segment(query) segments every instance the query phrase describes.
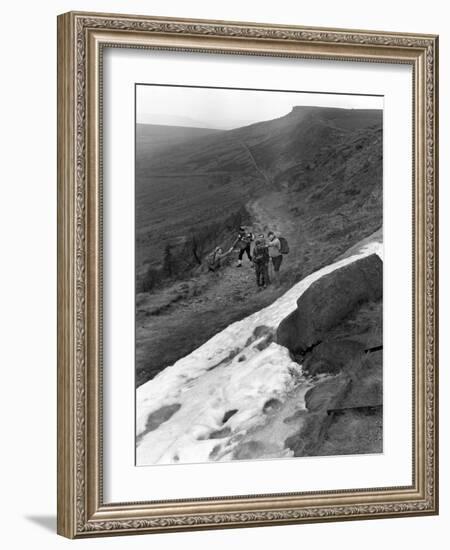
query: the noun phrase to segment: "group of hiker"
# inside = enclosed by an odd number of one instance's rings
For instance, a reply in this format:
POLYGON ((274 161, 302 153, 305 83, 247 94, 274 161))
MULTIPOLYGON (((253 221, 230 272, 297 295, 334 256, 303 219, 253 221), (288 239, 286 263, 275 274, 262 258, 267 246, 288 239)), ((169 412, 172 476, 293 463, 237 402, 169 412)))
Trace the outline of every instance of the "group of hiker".
POLYGON ((216 247, 209 257, 208 262, 209 271, 217 272, 220 268, 224 259, 230 255, 234 250, 238 249, 238 258, 236 267, 240 268, 245 254, 255 270, 256 280, 257 287, 261 290, 267 287, 272 281, 279 287, 280 281, 279 273, 283 258, 283 254, 287 254, 289 250, 287 242, 283 237, 275 235, 274 231, 269 231, 266 237, 263 233, 256 236, 245 227, 240 227, 238 235, 230 248, 224 252, 221 247, 216 247))

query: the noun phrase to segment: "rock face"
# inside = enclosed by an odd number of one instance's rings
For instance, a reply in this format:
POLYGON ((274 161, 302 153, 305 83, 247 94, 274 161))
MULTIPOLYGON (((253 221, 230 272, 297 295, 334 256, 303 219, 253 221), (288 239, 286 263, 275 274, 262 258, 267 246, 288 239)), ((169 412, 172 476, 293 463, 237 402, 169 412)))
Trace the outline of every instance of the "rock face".
POLYGON ((373 254, 343 267, 317 280, 298 299, 296 309, 279 324, 276 341, 300 357, 304 373, 308 376, 326 375, 305 394, 305 413, 285 420, 297 430, 285 439, 285 445, 297 456, 318 456, 382 452, 383 409, 382 326, 382 262, 377 254, 373 254), (367 349, 375 350, 370 353, 364 353, 367 349))
POLYGON ((303 368, 304 372, 312 376, 324 373, 337 374, 348 364, 362 356, 364 349, 364 345, 357 341, 356 340, 337 340, 325 341, 316 346, 308 356, 303 364, 303 368))
POLYGON ((332 416, 328 414, 328 410, 340 406, 352 388, 352 378, 346 375, 342 374, 333 379, 325 381, 308 391, 305 397, 305 401, 308 413, 301 425, 300 431, 286 439, 285 443, 286 447, 292 450, 295 456, 316 456, 320 454, 319 449, 326 437, 333 420, 332 416))
POLYGON ((286 347, 294 353, 302 353, 322 340, 327 332, 339 323, 359 305, 368 301, 378 301, 382 295, 382 262, 377 254, 373 254, 346 265, 319 279, 308 288, 300 297, 297 302, 297 308, 280 323, 277 332, 277 343, 286 347))
POLYGON ((285 440, 286 447, 292 450, 295 456, 316 456, 369 453, 379 453, 383 450, 382 432, 383 402, 381 353, 377 352, 354 360, 340 373, 319 383, 307 392, 305 396, 306 413, 298 418, 289 419, 294 426, 296 420, 299 429, 285 440))

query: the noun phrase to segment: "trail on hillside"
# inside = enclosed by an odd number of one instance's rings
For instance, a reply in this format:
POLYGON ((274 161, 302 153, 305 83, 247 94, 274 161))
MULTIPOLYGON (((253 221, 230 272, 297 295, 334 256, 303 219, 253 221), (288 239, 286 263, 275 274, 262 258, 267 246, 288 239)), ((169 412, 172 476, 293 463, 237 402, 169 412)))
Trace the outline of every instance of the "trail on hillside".
MULTIPOLYGON (((154 376, 168 365, 190 352, 229 324, 270 304, 287 289, 282 286, 278 288, 272 285, 262 291, 258 289, 252 263, 244 255, 242 267, 237 267, 237 251, 234 251, 229 265, 225 265, 217 274, 201 273, 191 281, 174 283, 173 287, 161 291, 158 296, 150 293, 137 308, 136 339, 136 359, 137 363, 136 384, 138 386, 154 376), (151 308, 157 299, 162 301, 162 305, 159 309, 151 308)), ((250 202, 247 206, 253 221, 250 229, 257 235, 272 230, 288 239, 291 249, 290 255, 284 257, 282 269, 286 270, 295 257, 294 226, 287 219, 282 192, 274 192, 250 202)), ((220 243, 225 249, 232 243, 220 243)))
MULTIPOLYGON (((290 254, 283 257, 280 288, 273 285, 262 291, 258 289, 253 265, 244 254, 242 267, 236 267, 238 251, 233 252, 228 263, 216 274, 203 271, 195 273, 189 280, 175 282, 152 293, 144 293, 139 296, 136 311, 136 386, 143 384, 169 365, 188 354, 229 325, 269 305, 301 279, 337 258, 339 254, 361 239, 361 230, 346 232, 346 238, 338 247, 332 239, 325 241, 315 236, 316 221, 310 228, 310 214, 307 201, 303 203, 297 199, 298 209, 294 217, 290 204, 292 199, 289 189, 280 189, 249 201, 246 207, 252 219, 251 230, 257 235, 271 230, 287 239, 290 247, 290 254)), ((226 250, 232 242, 216 243, 226 250)), ((326 218, 320 218, 320 224, 328 223, 326 218)))
MULTIPOLYGON (((236 260, 238 252, 237 250, 233 252, 231 265, 224 266, 218 276, 208 274, 211 283, 202 295, 195 297, 188 301, 190 306, 195 309, 198 305, 206 304, 213 299, 227 304, 232 300, 238 299, 244 301, 249 299, 258 292, 255 274, 252 264, 244 254, 242 267, 238 269, 236 260)), ((293 223, 287 221, 282 194, 275 192, 253 201, 246 205, 252 217, 252 222, 250 229, 256 236, 262 233, 266 235, 269 230, 286 237, 295 251, 293 223)), ((284 269, 289 261, 289 257, 284 258, 284 269)), ((226 249, 229 243, 221 243, 226 249)))
POLYGON ((246 150, 253 165, 258 174, 260 174, 266 183, 270 186, 272 185, 272 182, 270 178, 259 166, 251 150, 247 144, 243 141, 239 140, 240 145, 246 150))
POLYGON ((250 202, 247 207, 254 221, 254 227, 256 232, 267 234, 268 231, 274 231, 277 235, 281 235, 292 241, 295 237, 295 224, 289 220, 286 204, 286 194, 280 191, 275 191, 271 193, 250 202))

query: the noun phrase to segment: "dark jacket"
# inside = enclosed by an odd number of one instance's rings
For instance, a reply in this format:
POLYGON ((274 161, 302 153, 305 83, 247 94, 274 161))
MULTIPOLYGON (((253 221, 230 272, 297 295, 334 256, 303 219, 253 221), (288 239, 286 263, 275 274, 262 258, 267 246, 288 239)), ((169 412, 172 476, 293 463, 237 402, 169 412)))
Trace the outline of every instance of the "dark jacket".
POLYGON ((236 244, 240 249, 244 249, 248 247, 253 240, 253 234, 249 232, 245 232, 240 231, 238 236, 236 240, 236 244))
POLYGON ((256 245, 253 251, 253 260, 255 264, 261 264, 268 263, 269 261, 269 256, 268 247, 265 245, 259 244, 257 245, 256 245))

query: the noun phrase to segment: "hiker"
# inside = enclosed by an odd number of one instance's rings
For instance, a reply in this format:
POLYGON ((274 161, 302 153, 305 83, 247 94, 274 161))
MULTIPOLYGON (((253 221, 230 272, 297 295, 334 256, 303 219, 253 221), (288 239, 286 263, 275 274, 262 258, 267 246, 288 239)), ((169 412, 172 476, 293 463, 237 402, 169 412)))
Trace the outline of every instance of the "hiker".
POLYGON ((252 262, 251 247, 251 242, 255 239, 252 233, 247 231, 242 225, 239 229, 239 233, 236 239, 234 244, 239 250, 237 267, 242 267, 242 259, 245 252, 250 262, 252 262))
POLYGON ((217 272, 220 268, 222 264, 222 260, 223 260, 232 252, 234 248, 233 246, 228 250, 224 253, 221 247, 217 246, 212 253, 208 254, 207 260, 208 270, 211 272, 217 272))
POLYGON ((279 272, 283 257, 281 250, 281 244, 279 239, 272 230, 268 234, 269 243, 267 243, 269 254, 271 261, 273 269, 273 277, 277 287, 280 283, 280 279, 279 272))
POLYGON ((269 268, 269 251, 264 239, 258 238, 255 242, 255 246, 253 250, 253 261, 255 269, 256 278, 256 282, 259 289, 260 290, 267 287, 270 283, 268 268, 269 268))

